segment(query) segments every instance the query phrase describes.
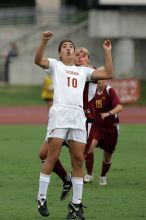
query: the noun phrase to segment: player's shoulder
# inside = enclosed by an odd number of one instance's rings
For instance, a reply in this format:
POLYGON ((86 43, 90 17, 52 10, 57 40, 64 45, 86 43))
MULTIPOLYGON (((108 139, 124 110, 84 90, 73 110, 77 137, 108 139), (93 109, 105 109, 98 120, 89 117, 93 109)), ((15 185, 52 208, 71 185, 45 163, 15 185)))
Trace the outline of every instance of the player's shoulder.
POLYGON ((83 69, 90 69, 94 70, 95 69, 91 66, 77 66, 78 68, 83 69))
POLYGON ((90 75, 94 72, 94 68, 87 66, 80 66, 80 70, 86 74, 92 76, 90 75))
POLYGON ((50 66, 56 68, 56 67, 60 68, 65 65, 63 63, 63 62, 57 59, 53 58, 49 58, 50 66))
POLYGON ((108 95, 117 95, 116 91, 111 85, 107 85, 106 87, 106 91, 108 95))
POLYGON ((109 85, 106 85, 106 89, 105 87, 107 93, 109 94, 111 89, 113 88, 109 85))
POLYGON ((57 62, 58 60, 54 58, 46 58, 50 61, 48 62, 57 62))

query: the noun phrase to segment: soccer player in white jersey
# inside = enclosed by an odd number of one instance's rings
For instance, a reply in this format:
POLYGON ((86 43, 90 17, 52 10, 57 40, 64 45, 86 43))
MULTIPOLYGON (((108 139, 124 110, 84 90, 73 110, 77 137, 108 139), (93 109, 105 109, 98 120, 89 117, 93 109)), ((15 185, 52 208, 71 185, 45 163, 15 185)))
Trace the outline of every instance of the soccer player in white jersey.
POLYGON ((38 197, 38 210, 42 216, 48 216, 49 214, 46 198, 52 170, 61 150, 62 143, 67 140, 69 145, 72 169, 72 176, 73 194, 72 201, 68 204, 69 211, 65 219, 73 219, 77 218, 85 220, 82 202, 81 204, 83 188, 83 167, 84 153, 86 141, 86 128, 85 124, 86 118, 83 109, 83 91, 86 80, 94 80, 99 79, 112 78, 112 58, 111 51, 112 47, 110 41, 104 41, 103 46, 105 57, 105 71, 95 70, 89 67, 77 66, 74 65, 74 61, 75 47, 72 41, 68 40, 65 40, 60 43, 58 50, 60 61, 51 58, 47 58, 43 56, 47 43, 52 37, 53 33, 49 31, 43 33, 40 45, 36 52, 34 62, 41 67, 52 74, 52 77, 54 89, 53 105, 50 109, 49 114, 49 118, 47 132, 48 141, 49 145, 47 157, 43 165, 40 173, 38 197))

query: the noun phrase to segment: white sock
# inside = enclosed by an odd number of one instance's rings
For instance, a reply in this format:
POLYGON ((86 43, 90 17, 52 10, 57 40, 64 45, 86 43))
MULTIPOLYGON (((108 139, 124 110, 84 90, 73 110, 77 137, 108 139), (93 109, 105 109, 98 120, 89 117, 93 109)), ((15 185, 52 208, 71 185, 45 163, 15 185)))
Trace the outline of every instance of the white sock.
POLYGON ((47 192, 50 181, 50 179, 51 175, 48 175, 41 173, 40 172, 39 185, 38 200, 39 200, 43 199, 41 198, 46 199, 47 192))
POLYGON ((79 204, 81 203, 83 188, 83 177, 72 177, 73 192, 73 196, 72 201, 74 204, 79 204))

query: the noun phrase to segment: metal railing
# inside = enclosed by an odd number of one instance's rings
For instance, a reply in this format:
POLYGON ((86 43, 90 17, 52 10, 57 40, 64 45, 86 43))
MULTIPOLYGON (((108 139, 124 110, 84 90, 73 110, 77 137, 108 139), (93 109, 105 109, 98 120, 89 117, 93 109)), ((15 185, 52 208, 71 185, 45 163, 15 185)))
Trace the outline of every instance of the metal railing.
POLYGON ((12 8, 4 8, 0 9, 0 25, 7 25, 14 24, 12 25, 23 24, 31 24, 35 23, 36 11, 34 7, 16 7, 12 8))
POLYGON ((73 8, 62 7, 59 12, 57 10, 56 12, 52 11, 44 12, 45 13, 40 12, 34 7, 14 7, 12 8, 0 8, 0 25, 8 25, 13 24, 11 25, 24 24, 38 24, 38 25, 45 22, 56 24, 61 23, 68 23, 72 24, 78 23, 84 20, 85 19, 87 19, 87 12, 83 11, 79 11, 73 8))

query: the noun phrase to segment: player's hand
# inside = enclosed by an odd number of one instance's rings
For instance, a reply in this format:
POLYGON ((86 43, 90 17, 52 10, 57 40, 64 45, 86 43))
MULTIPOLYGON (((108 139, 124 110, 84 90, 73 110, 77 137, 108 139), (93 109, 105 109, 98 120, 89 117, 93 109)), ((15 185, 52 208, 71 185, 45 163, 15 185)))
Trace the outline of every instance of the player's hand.
POLYGON ((87 153, 89 154, 92 153, 95 147, 94 146, 90 146, 90 147, 87 153))
POLYGON ((105 40, 103 44, 103 48, 107 51, 111 51, 112 47, 111 41, 109 40, 105 40))
POLYGON ((43 32, 43 40, 47 41, 51 39, 53 35, 53 32, 47 31, 45 32, 43 32))
POLYGON ((109 117, 109 113, 107 112, 105 113, 100 113, 101 117, 103 120, 107 117, 109 117))

